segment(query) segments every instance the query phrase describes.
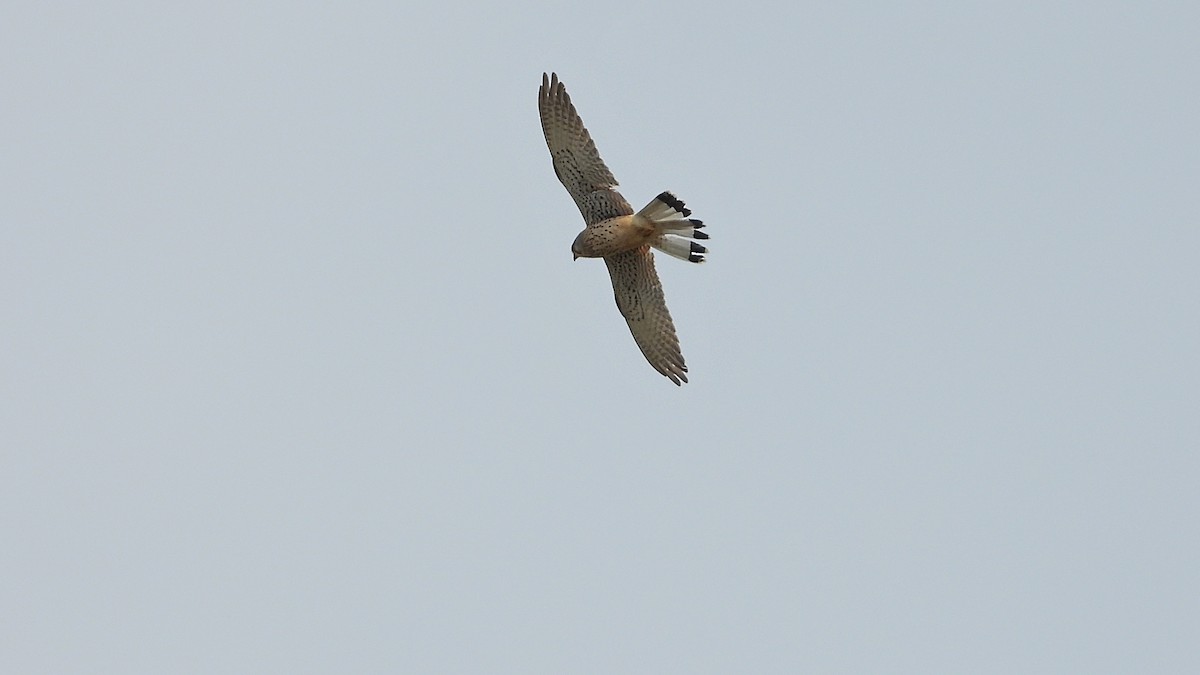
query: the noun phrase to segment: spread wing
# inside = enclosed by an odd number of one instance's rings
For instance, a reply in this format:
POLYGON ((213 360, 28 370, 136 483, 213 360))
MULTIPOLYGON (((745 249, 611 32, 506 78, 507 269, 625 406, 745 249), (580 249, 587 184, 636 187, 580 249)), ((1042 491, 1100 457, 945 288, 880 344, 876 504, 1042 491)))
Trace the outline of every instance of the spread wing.
POLYGON ((543 73, 543 82, 539 90, 539 111, 544 134, 552 159, 555 173, 577 205, 585 222, 589 225, 611 218, 635 213, 631 206, 616 189, 617 182, 599 155, 594 143, 572 104, 564 86, 553 73, 549 78, 543 73))
POLYGON ((610 273, 617 305, 628 324, 635 341, 648 361, 655 369, 678 385, 687 381, 687 370, 672 320, 667 308, 661 284, 655 269, 653 257, 648 246, 604 257, 610 273))

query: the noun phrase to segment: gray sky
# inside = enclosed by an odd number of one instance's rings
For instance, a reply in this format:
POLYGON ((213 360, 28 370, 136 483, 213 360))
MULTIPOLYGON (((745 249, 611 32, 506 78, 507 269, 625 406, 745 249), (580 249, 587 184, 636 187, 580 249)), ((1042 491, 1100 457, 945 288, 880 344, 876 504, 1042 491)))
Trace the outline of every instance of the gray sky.
POLYGON ((7 673, 721 673, 1176 673, 1200 671, 1200 306, 1199 11, 1181 3, 1009 3, 679 5, 620 1, 605 3, 196 3, 190 8, 134 3, 7 3, 0 12, 3 103, 0 107, 0 607, 0 671, 7 673), (678 389, 645 364, 614 305, 604 264, 569 255, 582 220, 553 174, 538 122, 535 97, 543 70, 559 72, 627 198, 637 206, 671 188, 709 224, 712 255, 704 266, 657 259, 693 382, 678 389))

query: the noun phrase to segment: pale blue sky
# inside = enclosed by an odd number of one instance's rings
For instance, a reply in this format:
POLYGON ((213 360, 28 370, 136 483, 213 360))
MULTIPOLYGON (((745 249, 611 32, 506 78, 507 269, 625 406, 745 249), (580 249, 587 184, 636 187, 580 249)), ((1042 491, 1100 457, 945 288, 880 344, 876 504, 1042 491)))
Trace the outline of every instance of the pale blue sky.
POLYGON ((1184 3, 669 4, 617 3, 197 3, 8 3, 0 12, 0 310, 0 673, 1176 673, 1200 671, 1200 306, 1200 89, 1200 12, 1184 3), (710 225, 711 261, 696 266, 658 257, 693 382, 678 389, 646 365, 615 308, 603 263, 571 259, 570 244, 583 223, 552 171, 537 119, 536 89, 545 70, 560 74, 627 198, 637 205, 670 188, 710 225))

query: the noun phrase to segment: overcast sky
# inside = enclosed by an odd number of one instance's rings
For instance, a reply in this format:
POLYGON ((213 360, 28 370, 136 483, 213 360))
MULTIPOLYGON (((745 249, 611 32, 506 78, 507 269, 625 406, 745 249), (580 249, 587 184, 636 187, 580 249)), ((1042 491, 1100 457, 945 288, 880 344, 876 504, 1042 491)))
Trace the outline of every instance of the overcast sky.
POLYGON ((1186 3, 644 3, 407 2, 6 3, 0 11, 0 665, 2 673, 1200 673, 1200 11, 1186 3), (582 219, 554 175, 537 118, 536 90, 545 71, 558 71, 628 200, 638 206, 670 188, 709 224, 711 259, 703 266, 657 257, 692 381, 679 389, 648 367, 616 309, 604 264, 570 257, 582 219))

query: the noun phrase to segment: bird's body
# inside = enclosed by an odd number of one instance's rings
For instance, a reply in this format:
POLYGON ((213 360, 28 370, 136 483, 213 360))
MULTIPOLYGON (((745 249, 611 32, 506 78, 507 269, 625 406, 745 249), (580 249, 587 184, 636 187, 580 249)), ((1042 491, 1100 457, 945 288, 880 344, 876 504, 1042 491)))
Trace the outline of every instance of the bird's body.
POLYGON ((613 254, 640 248, 656 236, 657 231, 652 222, 645 217, 633 214, 608 219, 587 227, 579 233, 572 246, 573 253, 578 257, 605 257, 613 254))
POLYGON ((574 257, 603 258, 609 270, 616 302, 637 344, 651 365, 678 385, 687 381, 687 370, 654 265, 652 247, 679 259, 695 263, 703 262, 707 249, 695 241, 708 238, 701 221, 689 218, 691 211, 670 192, 663 192, 637 213, 616 189, 617 182, 603 161, 556 74, 544 75, 539 94, 539 109, 543 130, 556 175, 578 206, 586 226, 571 245, 574 257))

